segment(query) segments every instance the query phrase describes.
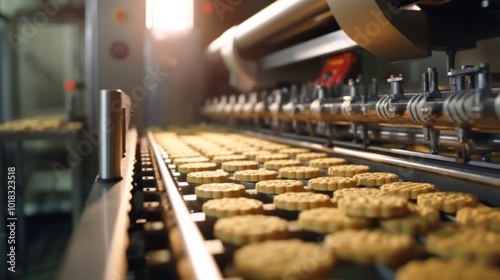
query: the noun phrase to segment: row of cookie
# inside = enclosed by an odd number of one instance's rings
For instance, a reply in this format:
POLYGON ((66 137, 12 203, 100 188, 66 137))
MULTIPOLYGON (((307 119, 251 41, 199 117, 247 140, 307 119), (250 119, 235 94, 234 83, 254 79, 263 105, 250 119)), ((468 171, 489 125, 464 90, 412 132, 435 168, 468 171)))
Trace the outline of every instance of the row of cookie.
MULTIPOLYGON (((373 221, 368 219, 350 218, 341 210, 333 208, 318 208, 301 212, 298 222, 308 230, 313 223, 313 231, 317 231, 314 224, 328 224, 332 226, 327 231, 333 228, 333 232, 325 238, 324 246, 339 259, 360 264, 380 263, 386 265, 392 265, 403 262, 414 256, 418 252, 416 242, 410 235, 398 233, 391 233, 378 230, 363 229, 371 226, 373 221)), ((213 200, 205 204, 204 211, 209 215, 225 215, 233 217, 220 219, 215 223, 214 230, 215 236, 225 242, 238 245, 259 242, 270 239, 279 239, 287 237, 287 221, 278 218, 259 215, 245 215, 249 213, 260 214, 260 203, 255 200, 239 198, 231 199, 213 200)), ((429 253, 446 258, 456 258, 492 264, 500 263, 500 249, 496 245, 500 240, 500 234, 481 229, 470 229, 451 226, 445 226, 427 235, 426 248, 429 253), (462 242, 470 241, 467 245, 459 246, 462 242)), ((438 213, 434 211, 433 216, 427 223, 439 223, 438 213)), ((423 216, 420 220, 415 223, 415 217, 407 220, 421 226, 427 216, 423 216)), ((324 226, 318 231, 324 231, 324 226)), ((429 207, 426 211, 433 211, 429 207)))
MULTIPOLYGON (((439 211, 448 212, 457 211, 457 222, 472 227, 479 227, 495 231, 500 231, 500 210, 482 206, 477 208, 477 201, 473 196, 466 194, 447 192, 428 193, 421 196, 416 205, 412 203, 407 203, 407 199, 412 198, 408 193, 417 193, 436 189, 433 185, 422 183, 399 182, 383 185, 387 191, 370 188, 347 188, 336 191, 330 202, 327 196, 319 194, 315 194, 304 192, 302 181, 292 180, 269 180, 256 183, 256 191, 267 194, 281 194, 274 197, 274 202, 277 208, 292 211, 298 211, 317 207, 337 205, 351 218, 362 219, 380 218, 379 225, 387 231, 405 233, 415 235, 424 234, 438 225, 440 221, 439 211), (386 197, 391 195, 400 197, 386 197)), ((229 197, 242 197, 246 194, 244 185, 232 183, 203 184, 195 188, 195 193, 198 197, 207 199, 229 197)), ((335 216, 328 214, 324 217, 331 217, 331 224, 327 218, 320 223, 304 222, 303 227, 310 230, 322 233, 334 231, 336 227, 335 216)), ((320 212, 329 213, 336 210, 327 211, 323 209, 314 212, 314 217, 324 216, 320 212)), ((360 224, 368 225, 372 223, 364 221, 360 224)))
MULTIPOLYGON (((247 245, 237 250, 234 255, 233 262, 240 275, 249 280, 266 279, 272 280, 287 279, 325 279, 335 277, 336 271, 332 269, 337 261, 335 254, 330 253, 332 249, 337 253, 339 248, 334 246, 343 244, 335 241, 326 248, 312 242, 305 242, 295 239, 290 240, 275 240, 247 245)), ((425 260, 415 260, 409 262, 397 270, 395 280, 430 280, 453 279, 500 279, 500 271, 495 267, 463 260, 451 260, 436 258, 432 258, 425 260)), ((355 240, 370 240, 356 246, 357 250, 352 250, 354 253, 353 258, 362 260, 372 258, 384 258, 381 252, 387 247, 378 245, 395 244, 392 238, 382 238, 373 234, 362 234, 351 236, 350 242, 345 244, 344 248, 348 248, 353 245, 355 240)), ((344 250, 345 255, 350 255, 348 250, 344 250)), ((344 232, 345 236, 350 232, 344 232)))
POLYGON ((332 207, 331 209, 333 209, 332 207))
MULTIPOLYGON (((416 242, 410 235, 426 234, 425 247, 429 253, 447 258, 462 258, 467 260, 493 264, 500 264, 500 249, 497 245, 500 240, 500 234, 481 228, 468 228, 446 223, 440 228, 440 221, 438 212, 432 208, 410 204, 402 204, 400 210, 407 206, 411 214, 407 216, 401 216, 396 219, 380 219, 378 222, 382 230, 370 230, 377 221, 365 217, 363 213, 355 213, 354 217, 349 215, 345 208, 330 208, 320 207, 328 205, 328 198, 320 194, 304 193, 288 193, 276 196, 274 204, 278 208, 287 209, 289 204, 301 204, 299 208, 310 209, 299 213, 299 223, 304 229, 322 233, 330 233, 324 242, 335 248, 340 259, 361 263, 367 263, 376 262, 388 265, 393 264, 397 261, 403 261, 415 254, 416 242), (377 239, 380 246, 376 248, 375 252, 355 253, 360 249, 371 245, 361 238, 352 238, 358 235, 363 236, 368 235, 372 237, 366 239, 377 239), (342 243, 340 249, 335 246, 336 242, 342 243), (463 242, 469 242, 468 244, 457 246, 463 242), (394 247, 388 247, 394 243, 394 247)), ((233 227, 221 226, 229 223, 225 218, 217 221, 214 227, 214 235, 226 242, 238 245, 270 239, 284 238, 287 232, 283 225, 287 221, 274 218, 261 218, 256 224, 239 227, 237 222, 233 227), (276 221, 280 221, 281 227, 275 228, 276 221), (255 227, 254 231, 245 228, 248 226, 255 227)), ((219 218, 224 217, 233 217, 237 215, 263 214, 262 203, 256 200, 241 198, 212 200, 203 204, 203 209, 206 215, 219 218)), ((392 215, 397 212, 389 211, 395 209, 395 203, 387 203, 376 211, 388 211, 392 215)), ((400 202, 401 198, 393 197, 393 201, 400 202)))
MULTIPOLYGON (((363 174, 353 175, 360 178, 351 179, 331 177, 324 177, 311 180, 310 185, 312 189, 321 190, 334 190, 347 187, 353 187, 356 179, 359 185, 370 185, 379 186, 382 184, 397 180, 397 175, 388 173, 362 173, 369 170, 369 166, 351 165, 345 165, 330 168, 329 173, 338 172, 336 175, 351 175, 345 172, 359 173, 363 174)), ((421 200, 424 204, 428 205, 448 213, 454 213, 461 207, 468 206, 472 206, 478 201, 472 196, 463 194, 451 193, 436 193, 436 194, 424 196, 421 200)), ((431 192, 435 191, 435 187, 429 184, 406 182, 384 186, 382 190, 386 190, 393 194, 402 195, 408 198, 415 199, 419 194, 431 192)), ((216 182, 223 182, 229 179, 228 174, 221 172, 202 172, 191 174, 188 178, 189 182, 198 184, 216 182)), ((277 174, 267 171, 243 171, 235 173, 235 179, 239 181, 249 181, 253 182, 274 179, 277 174)), ((280 172, 280 177, 287 178, 310 179, 320 175, 317 170, 310 170, 305 167, 298 168, 286 168, 280 172)), ((257 163, 249 161, 235 162, 222 162, 225 170, 232 171, 246 169, 253 169, 257 168, 257 163)), ((199 168, 201 164, 192 163, 191 166, 184 166, 191 168, 199 168)), ((211 169, 217 168, 212 164, 206 162, 205 167, 211 169)), ((187 173, 194 170, 186 170, 187 173)))

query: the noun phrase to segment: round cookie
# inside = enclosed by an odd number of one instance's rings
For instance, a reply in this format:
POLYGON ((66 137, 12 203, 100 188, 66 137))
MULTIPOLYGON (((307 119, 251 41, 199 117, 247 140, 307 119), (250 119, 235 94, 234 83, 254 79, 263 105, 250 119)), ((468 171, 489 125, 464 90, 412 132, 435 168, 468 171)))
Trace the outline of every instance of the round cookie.
POLYGON ((338 203, 338 208, 344 210, 347 215, 352 217, 373 218, 388 218, 399 217, 407 215, 409 212, 407 200, 403 198, 394 196, 367 195, 358 197, 350 196, 344 196, 338 203))
POLYGON ((278 144, 270 144, 266 143, 266 144, 260 146, 259 148, 263 150, 274 152, 278 152, 280 150, 285 149, 290 147, 288 145, 278 144))
POLYGON ((235 252, 233 260, 236 268, 244 279, 253 280, 262 280, 301 279, 305 274, 310 279, 324 279, 329 277, 334 263, 334 259, 331 253, 315 243, 311 242, 305 242, 295 239, 289 240, 278 240, 266 241, 247 245, 239 249, 235 252))
POLYGON ((296 211, 322 207, 327 207, 331 206, 331 204, 329 196, 323 194, 319 194, 308 192, 287 192, 289 193, 279 194, 274 197, 274 204, 278 209, 282 209, 292 211, 296 211))
POLYGON ((213 199, 208 201, 203 204, 203 211, 207 216, 219 218, 226 217, 230 217, 238 215, 242 215, 259 214, 263 213, 263 203, 257 200, 240 197, 238 198, 229 198, 213 199))
POLYGON ((309 161, 313 159, 324 158, 326 158, 328 155, 326 153, 316 152, 311 152, 307 153, 304 153, 296 154, 295 158, 300 161, 309 161))
POLYGON ((363 173, 354 175, 353 178, 357 180, 358 185, 363 186, 382 186, 382 185, 399 181, 399 179, 398 175, 392 173, 378 172, 366 172, 368 173, 363 173))
POLYGON ((275 160, 267 161, 264 163, 264 167, 265 169, 274 170, 279 170, 280 168, 296 166, 301 166, 301 162, 297 160, 283 159, 281 160, 275 160))
POLYGON ((179 166, 188 163, 193 163, 208 162, 209 160, 208 158, 204 157, 189 157, 185 158, 178 158, 174 159, 173 163, 177 166, 179 166))
POLYGON ((332 176, 353 177, 354 175, 363 173, 370 172, 370 167, 365 165, 359 165, 349 164, 347 165, 342 165, 332 166, 328 168, 328 175, 332 176))
POLYGON ((304 187, 302 182, 297 180, 267 180, 256 183, 255 188, 258 192, 262 193, 271 194, 280 194, 290 192, 304 192, 304 187))
POLYGON ((500 279, 500 270, 497 268, 478 263, 461 260, 450 260, 435 258, 431 258, 426 260, 413 260, 398 269, 396 273, 396 280, 432 280, 455 279, 500 279))
POLYGON ((225 182, 229 180, 229 174, 226 172, 218 170, 214 171, 206 171, 192 172, 187 174, 187 182, 189 183, 198 184, 217 183, 221 183, 225 182))
POLYGON ((388 232, 393 233, 399 233, 413 235, 420 235, 425 234, 430 231, 438 227, 440 223, 440 215, 438 211, 433 208, 424 206, 419 206, 409 203, 408 206, 410 213, 409 215, 404 217, 391 219, 383 219, 379 220, 379 224, 381 228, 388 232))
POLYGON ((263 163, 269 161, 276 160, 280 160, 289 159, 289 157, 287 154, 275 153, 273 154, 261 154, 256 156, 255 159, 257 161, 260 163, 263 163))
POLYGON ((227 172, 231 172, 243 170, 248 170, 252 169, 255 170, 259 168, 259 163, 255 161, 242 160, 240 161, 233 161, 223 162, 221 166, 222 169, 227 172))
POLYGON ((178 171, 185 174, 193 172, 204 171, 214 171, 217 169, 217 165, 215 163, 205 162, 202 162, 198 163, 188 163, 178 166, 178 171))
POLYGON ((221 164, 224 162, 233 161, 246 160, 246 157, 242 155, 222 155, 220 156, 215 156, 212 158, 212 162, 219 164, 221 164))
POLYGON ((259 155, 268 154, 272 153, 269 151, 259 150, 256 150, 252 151, 246 151, 241 154, 245 156, 250 160, 255 160, 256 156, 259 155))
POLYGON ((415 247, 415 240, 409 235, 385 233, 381 231, 359 230, 344 230, 327 235, 324 242, 324 246, 330 249, 339 259, 354 262, 360 264, 367 264, 378 263, 386 265, 392 265, 407 259, 413 254, 415 247))
POLYGON ((473 195, 464 193, 456 192, 434 192, 422 194, 417 197, 417 204, 420 205, 428 206, 446 213, 456 213, 460 209, 466 207, 472 207, 476 206, 478 202, 476 197, 473 195))
POLYGON ((168 157, 169 158, 173 160, 177 159, 178 158, 185 158, 196 157, 200 157, 201 155, 200 153, 193 151, 187 151, 183 152, 177 152, 167 153, 168 157))
POLYGON ((306 153, 310 152, 310 150, 305 148, 285 148, 287 149, 283 149, 279 150, 279 153, 284 154, 286 154, 290 156, 290 158, 294 158, 297 154, 306 153))
POLYGON ((280 168, 278 171, 278 175, 280 178, 295 179, 309 179, 318 177, 322 176, 321 172, 320 172, 319 168, 312 167, 306 166, 294 166, 292 167, 288 167, 280 168))
POLYGON ((357 187, 357 180, 347 177, 320 177, 309 180, 308 185, 311 189, 315 190, 324 191, 335 191, 339 189, 349 188, 353 188, 357 187))
POLYGON ((411 182, 394 182, 392 183, 385 184, 381 186, 381 190, 387 192, 392 195, 403 197, 407 199, 411 199, 416 200, 419 195, 425 193, 436 192, 436 186, 432 184, 427 183, 411 182))
POLYGON ((245 188, 243 185, 232 183, 212 183, 210 184, 203 184, 195 188, 195 193, 197 197, 204 198, 214 198, 235 197, 241 197, 245 195, 245 188))
POLYGON ((256 215, 243 215, 218 219, 214 226, 214 236, 224 242, 236 245, 241 245, 251 243, 261 242, 266 240, 283 239, 287 237, 288 233, 288 222, 285 220, 274 216, 256 215))
POLYGON ((470 228, 460 227, 456 225, 446 225, 437 230, 426 235, 426 241, 425 245, 428 252, 442 257, 469 260, 483 263, 496 264, 500 264, 500 234, 498 233, 479 228, 470 228))
POLYGON ((330 233, 342 230, 351 229, 364 229, 372 227, 372 222, 370 219, 360 218, 353 218, 348 216, 342 211, 336 208, 326 207, 322 207, 303 211, 300 214, 298 220, 301 227, 307 230, 320 233, 330 233))
POLYGON ((466 207, 459 210, 456 215, 456 220, 461 224, 470 227, 476 227, 483 228, 494 231, 500 232, 500 208, 478 207, 474 208, 466 207))
POLYGON ((225 156, 232 155, 236 154, 232 151, 226 150, 209 150, 204 152, 204 156, 208 157, 209 158, 213 158, 217 156, 225 156))
POLYGON ((355 197, 370 195, 387 195, 386 193, 374 188, 359 188, 355 187, 357 188, 350 188, 340 189, 334 192, 333 194, 332 203, 337 204, 342 198, 350 196, 355 197))
POLYGON ((261 170, 246 170, 236 171, 234 174, 234 179, 238 181, 249 182, 256 182, 268 180, 272 180, 277 178, 277 173, 276 171, 260 169, 261 170))
MULTIPOLYGON (((241 154, 245 152, 256 151, 258 151, 258 148, 249 146, 242 146, 240 147, 227 147, 230 149, 234 152, 238 154, 241 154)), ((237 143, 234 144, 237 145, 237 143)), ((245 156, 246 158, 246 155, 245 156)))
POLYGON ((322 168, 328 168, 332 166, 343 165, 344 165, 348 162, 344 159, 340 158, 317 158, 309 161, 309 166, 313 167, 322 168))

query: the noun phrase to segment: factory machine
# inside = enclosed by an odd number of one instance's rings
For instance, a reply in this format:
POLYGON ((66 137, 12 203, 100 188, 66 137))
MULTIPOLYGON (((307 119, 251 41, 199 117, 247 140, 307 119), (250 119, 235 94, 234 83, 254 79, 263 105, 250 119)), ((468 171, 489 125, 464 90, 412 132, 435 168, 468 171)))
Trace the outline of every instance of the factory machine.
MULTIPOLYGON (((398 174, 401 180, 431 183, 443 191, 455 191, 473 194, 483 205, 500 207, 500 98, 498 57, 482 45, 485 40, 494 45, 500 34, 499 1, 429 0, 283 1, 274 3, 239 25, 228 30, 208 46, 205 53, 207 64, 228 74, 211 80, 215 85, 207 88, 205 105, 199 108, 205 119, 216 131, 325 153, 346 159, 349 163, 369 165, 373 170, 398 174), (377 67, 367 62, 371 57, 391 63, 406 61, 411 71, 400 73, 395 70, 376 73, 377 67), (220 84, 231 85, 232 92, 216 91, 220 84)), ((59 279, 243 279, 231 271, 234 248, 215 238, 211 231, 214 221, 204 217, 197 199, 169 155, 168 142, 162 141, 162 132, 147 132, 142 135, 129 123, 130 100, 121 91, 101 91, 101 132, 105 140, 100 150, 99 174, 71 243, 59 279), (102 120, 112 120, 110 127, 102 120), (123 105, 116 111, 116 102, 123 105)), ((344 279, 394 279, 395 268, 344 265, 334 269, 333 276, 344 279)), ((300 238, 320 242, 321 237, 297 234, 300 238)))

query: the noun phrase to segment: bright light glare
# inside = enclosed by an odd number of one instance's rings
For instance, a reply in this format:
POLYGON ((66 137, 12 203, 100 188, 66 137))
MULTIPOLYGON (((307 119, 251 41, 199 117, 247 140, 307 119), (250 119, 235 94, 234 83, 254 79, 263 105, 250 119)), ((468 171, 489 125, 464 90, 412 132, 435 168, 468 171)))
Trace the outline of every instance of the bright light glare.
POLYGON ((165 30, 180 30, 191 29, 193 26, 193 0, 146 0, 146 25, 148 29, 165 30))

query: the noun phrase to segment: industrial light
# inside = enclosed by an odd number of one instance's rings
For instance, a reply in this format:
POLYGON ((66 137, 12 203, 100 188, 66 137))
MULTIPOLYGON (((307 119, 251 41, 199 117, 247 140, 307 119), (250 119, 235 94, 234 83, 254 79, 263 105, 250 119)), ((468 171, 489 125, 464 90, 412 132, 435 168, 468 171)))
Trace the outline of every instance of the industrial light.
POLYGON ((193 28, 193 0, 146 0, 146 26, 148 29, 159 30, 185 30, 193 28))

